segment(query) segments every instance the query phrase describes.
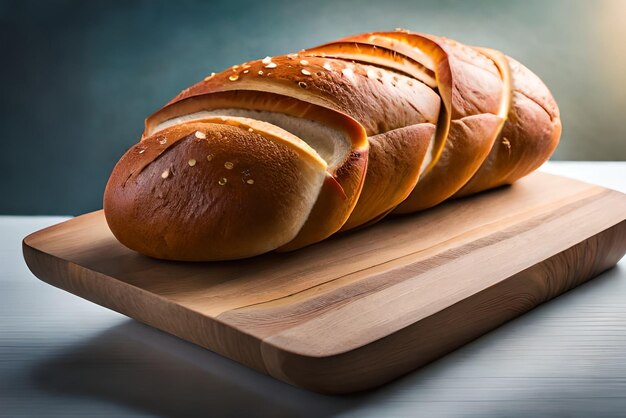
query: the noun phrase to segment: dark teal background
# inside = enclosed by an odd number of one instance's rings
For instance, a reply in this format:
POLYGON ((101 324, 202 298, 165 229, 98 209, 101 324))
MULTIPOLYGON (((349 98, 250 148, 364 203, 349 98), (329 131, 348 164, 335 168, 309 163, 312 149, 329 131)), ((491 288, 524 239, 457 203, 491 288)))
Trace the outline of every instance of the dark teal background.
POLYGON ((141 135, 143 119, 183 89, 213 71, 254 58, 287 53, 355 33, 399 27, 449 36, 465 43, 489 46, 503 51, 525 63, 545 80, 560 104, 564 126, 563 140, 554 157, 560 159, 626 160, 624 113, 626 106, 626 1, 374 1, 238 1, 39 1, 0 2, 0 145, 0 214, 77 214, 100 208, 103 189, 111 169, 119 157, 141 135))

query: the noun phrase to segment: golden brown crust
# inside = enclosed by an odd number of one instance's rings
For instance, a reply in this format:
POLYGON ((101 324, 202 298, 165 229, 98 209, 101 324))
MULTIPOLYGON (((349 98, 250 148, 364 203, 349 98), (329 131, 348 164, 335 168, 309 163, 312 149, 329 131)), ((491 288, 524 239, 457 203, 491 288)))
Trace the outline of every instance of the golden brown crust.
MULTIPOLYGON (((359 55, 359 60, 371 64, 379 64, 383 62, 386 67, 393 68, 400 62, 403 66, 403 70, 419 80, 424 80, 422 74, 426 73, 426 78, 431 80, 434 74, 436 78, 435 84, 441 100, 439 110, 439 116, 436 122, 437 128, 431 152, 432 156, 424 170, 428 171, 433 167, 444 147, 451 119, 452 98, 451 83, 452 78, 446 52, 433 40, 415 33, 397 32, 378 32, 352 36, 311 49, 311 53, 329 53, 334 54, 337 47, 345 49, 345 45, 352 44, 359 55), (392 57, 382 53, 378 53, 374 56, 360 53, 368 47, 372 53, 374 48, 393 51, 392 57), (405 60, 399 60, 398 57, 405 57, 405 60)), ((431 81, 426 81, 429 86, 434 87, 431 81)))
MULTIPOLYGON (((328 106, 355 119, 364 127, 368 135, 375 135, 423 123, 436 124, 440 109, 440 99, 434 91, 419 81, 405 75, 366 65, 347 62, 331 58, 311 56, 306 53, 257 61, 249 62, 203 81, 184 92, 147 120, 147 131, 165 119, 202 109, 237 105, 252 108, 288 112, 294 115, 293 105, 285 104, 280 105, 270 104, 263 98, 268 95, 278 98, 277 93, 285 94, 301 103, 306 100, 320 106, 328 106), (225 101, 224 95, 239 96, 225 101), (242 89, 235 92, 229 89, 242 89)), ((294 249, 325 238, 338 230, 353 210, 361 192, 362 178, 353 173, 364 173, 367 150, 361 146, 353 150, 352 156, 360 155, 349 171, 344 167, 343 172, 354 172, 346 177, 358 193, 345 192, 347 199, 341 199, 337 196, 323 198, 312 212, 321 211, 320 219, 315 221, 311 218, 312 227, 306 226, 298 238, 282 249, 294 249), (329 217, 331 208, 335 208, 336 213, 329 217), (335 202, 325 206, 324 201, 335 202)), ((403 178, 401 192, 389 193, 384 184, 370 181, 364 184, 364 201, 376 206, 365 207, 363 203, 350 223, 351 227, 357 226, 356 219, 363 223, 371 220, 358 213, 370 213, 377 216, 400 203, 416 182, 419 174, 411 173, 410 177, 403 178), (384 195, 394 198, 388 202, 370 200, 369 196, 384 195)), ((408 162, 409 157, 426 153, 420 137, 412 141, 395 141, 396 152, 408 162)), ((370 167, 387 167, 387 174, 396 178, 405 171, 403 167, 398 167, 394 174, 382 153, 367 156, 370 167)), ((337 185, 328 179, 320 195, 337 192, 337 185)), ((287 98, 268 101, 277 104, 287 98)), ((346 179, 338 185, 346 188, 346 179)), ((419 169, 419 160, 413 161, 419 169)), ((300 110, 297 116, 304 116, 300 110)))
POLYGON ((183 96, 178 100, 174 100, 146 120, 146 133, 152 133, 160 123, 170 118, 203 110, 216 108, 241 107, 249 109, 279 112, 321 122, 345 133, 352 142, 351 150, 343 164, 336 168, 329 167, 328 177, 323 183, 316 203, 301 231, 288 243, 281 245, 281 250, 296 249, 323 240, 339 230, 348 218, 360 194, 366 171, 368 155, 368 145, 365 131, 359 123, 346 115, 292 98, 270 93, 251 91, 218 91, 210 95, 210 88, 205 88, 205 94, 197 96, 183 96), (331 204, 324 204, 324 202, 334 202, 331 204))
POLYGON ((166 130, 137 144, 124 155, 115 167, 105 190, 104 207, 107 221, 114 235, 129 248, 156 258, 197 261, 248 257, 269 251, 291 240, 299 231, 311 209, 306 203, 311 188, 318 189, 325 176, 325 167, 304 158, 301 152, 283 142, 268 140, 267 136, 241 127, 214 123, 194 122, 166 130))
POLYGON ((484 144, 483 138, 488 137, 498 130, 502 123, 502 119, 495 115, 489 114, 483 114, 463 118, 458 120, 452 120, 448 140, 437 165, 423 176, 412 191, 410 196, 393 211, 399 214, 410 213, 429 208, 438 204, 445 200, 463 185, 459 179, 468 179, 475 173, 488 155, 490 148, 484 144))
MULTIPOLYGON (((548 89, 539 78, 518 62, 506 56, 498 65, 510 67, 512 87, 511 105, 506 122, 487 159, 472 178, 455 196, 460 197, 514 182, 533 171, 549 158, 558 144, 561 131, 561 124, 557 106, 548 89)), ((482 51, 488 54, 493 52, 483 49, 482 51)))
POLYGON ((331 58, 325 58, 300 55, 274 57, 265 64, 260 60, 252 61, 214 75, 185 90, 164 107, 166 108, 178 102, 194 97, 209 96, 214 93, 228 91, 254 91, 258 94, 271 93, 289 97, 305 102, 332 109, 350 116, 362 124, 369 136, 418 123, 436 123, 439 111, 439 96, 427 86, 411 77, 374 67, 331 58))
POLYGON ((432 88, 436 88, 437 84, 434 71, 426 66, 427 64, 417 61, 409 56, 401 54, 395 48, 393 43, 388 44, 384 42, 373 43, 369 40, 363 40, 364 36, 359 36, 333 42, 303 51, 302 55, 309 56, 316 56, 324 58, 338 58, 350 61, 354 61, 371 64, 380 67, 394 70, 414 78, 422 82, 432 88))
POLYGON ((369 138, 370 142, 369 156, 370 164, 368 168, 363 189, 356 206, 341 230, 347 230, 355 228, 380 218, 401 203, 416 186, 420 175, 422 163, 427 152, 429 144, 435 132, 435 124, 419 124, 383 133, 369 138))
POLYGON ((465 184, 478 169, 488 154, 502 126, 503 120, 499 115, 505 88, 497 68, 492 61, 468 47, 447 39, 434 36, 403 32, 394 32, 379 35, 410 45, 431 57, 437 78, 439 89, 446 111, 445 118, 440 119, 438 129, 440 151, 433 163, 408 197, 396 208, 395 213, 409 213, 425 209, 440 203, 454 194, 465 184), (470 125, 476 129, 466 129, 470 125))
POLYGON ((147 119, 142 141, 126 153, 115 167, 105 191, 105 213, 113 234, 126 246, 153 257, 180 260, 215 260, 247 257, 273 250, 289 251, 317 242, 340 230, 348 230, 375 222, 391 212, 408 213, 431 207, 454 195, 461 196, 514 181, 538 167, 556 148, 561 128, 557 105, 543 83, 521 64, 495 51, 473 48, 433 35, 396 31, 357 35, 294 54, 248 62, 209 77, 187 89, 147 119))

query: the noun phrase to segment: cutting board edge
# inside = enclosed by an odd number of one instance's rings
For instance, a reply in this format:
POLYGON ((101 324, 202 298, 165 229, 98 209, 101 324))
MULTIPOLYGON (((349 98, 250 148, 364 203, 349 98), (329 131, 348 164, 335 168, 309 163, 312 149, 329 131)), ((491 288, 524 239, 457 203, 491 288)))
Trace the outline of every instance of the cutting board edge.
POLYGON ((40 280, 52 286, 138 321, 142 323, 202 347, 264 373, 268 374, 263 362, 260 351, 261 340, 253 336, 243 333, 235 328, 216 319, 177 304, 170 300, 102 273, 87 268, 75 263, 45 252, 31 245, 24 239, 22 243, 23 256, 30 271, 40 280), (91 287, 80 285, 84 274, 98 277, 100 284, 104 283, 108 292, 93 292, 91 287), (176 321, 184 327, 177 327, 167 321, 167 317, 175 317, 182 314, 187 321, 176 321), (219 341, 232 341, 233 336, 240 347, 232 347, 233 344, 220 345, 219 341), (126 300, 113 298, 113 289, 117 289, 117 294, 125 294, 126 300), (129 299, 142 304, 129 303, 129 299), (246 346, 249 350, 240 350, 246 346), (150 304, 149 309, 144 305, 150 304))
MULTIPOLYGON (((392 353, 399 362, 387 370, 359 374, 357 381, 343 382, 354 378, 353 367, 364 367, 368 364, 357 364, 360 356, 369 364, 376 363, 371 361, 372 351, 389 351, 390 347, 422 347, 416 344, 397 342, 403 339, 415 339, 423 330, 424 324, 433 321, 440 321, 456 309, 492 293, 499 293, 500 286, 507 286, 515 280, 520 280, 551 261, 569 252, 581 251, 587 254, 589 245, 598 246, 594 241, 608 241, 607 236, 622 237, 626 235, 626 220, 614 225, 587 238, 579 243, 528 268, 471 297, 386 336, 340 354, 311 356, 289 351, 287 347, 280 347, 245 333, 215 318, 208 317, 139 288, 40 250, 29 243, 31 237, 37 233, 31 234, 23 240, 23 252, 26 263, 35 276, 47 283, 185 340, 196 344, 293 385, 324 393, 349 393, 377 386, 420 367, 473 340, 541 304, 591 279, 603 271, 615 265, 626 251, 625 239, 618 240, 604 253, 606 257, 586 261, 599 266, 550 295, 538 298, 534 303, 503 318, 498 310, 491 313, 501 320, 494 325, 489 325, 464 337, 436 355, 426 355, 416 360, 415 351, 392 353), (128 304, 120 302, 118 306, 110 301, 103 301, 80 290, 80 285, 69 285, 62 276, 72 269, 78 269, 72 275, 81 278, 81 271, 100 276, 123 288, 127 294, 130 288, 149 296, 148 300, 153 302, 159 300, 164 305, 160 307, 150 306, 154 310, 165 310, 164 317, 168 310, 185 311, 189 319, 187 329, 176 329, 161 325, 165 322, 127 310, 128 304), (229 347, 221 347, 216 342, 228 338, 223 338, 227 333, 232 341, 229 347), (211 330, 193 337, 193 329, 198 327, 211 330), (42 270, 40 257, 46 258, 48 267, 42 270), (328 373, 319 381, 314 378, 320 374, 328 373), (51 263, 56 268, 50 269, 51 263), (302 372, 294 374, 297 369, 302 372)), ((571 268, 570 272, 586 271, 583 267, 571 268)), ((454 337, 459 333, 445 332, 454 337)), ((574 260, 583 260, 579 255, 574 260)), ((131 291, 128 295, 132 300, 133 295, 131 291)))
MULTIPOLYGON (((550 300, 563 294, 596 277, 601 273, 614 267, 626 252, 626 219, 616 224, 534 265, 467 298, 393 333, 357 348, 339 354, 315 357, 289 351, 264 341, 261 348, 269 375, 293 385, 324 394, 343 394, 357 392, 377 387, 423 366, 453 351, 550 300), (451 317, 459 315, 459 310, 467 320, 467 305, 486 300, 493 300, 499 298, 503 288, 535 280, 538 273, 542 268, 550 272, 562 257, 569 257, 584 264, 570 267, 568 277, 546 278, 570 283, 560 287, 553 287, 552 292, 525 300, 528 304, 510 310, 510 314, 503 317, 500 310, 491 310, 491 322, 451 343, 441 352, 439 342, 430 348, 410 341, 424 336, 425 328, 436 329, 435 324, 449 322, 451 317), (615 241, 603 252, 596 252, 600 257, 585 260, 579 255, 589 252, 591 248, 597 248, 608 241, 615 241), (384 364, 387 370, 366 371, 367 365, 384 364), (384 353, 386 358, 372 361, 377 353, 384 353), (421 357, 414 351, 433 349, 421 357), (389 357, 395 357, 398 362, 389 367, 389 357), (397 347, 411 347, 410 352, 404 352, 397 347), (355 376, 353 370, 360 367, 361 373, 355 376), (363 359, 362 364, 357 361, 359 357, 363 359)), ((450 338, 459 336, 458 332, 451 333, 447 329, 443 336, 450 338)), ((484 307, 479 303, 475 310, 481 311, 484 307)), ((498 304, 504 304, 508 300, 498 300, 498 304)), ((520 293, 508 294, 514 296, 520 293)))

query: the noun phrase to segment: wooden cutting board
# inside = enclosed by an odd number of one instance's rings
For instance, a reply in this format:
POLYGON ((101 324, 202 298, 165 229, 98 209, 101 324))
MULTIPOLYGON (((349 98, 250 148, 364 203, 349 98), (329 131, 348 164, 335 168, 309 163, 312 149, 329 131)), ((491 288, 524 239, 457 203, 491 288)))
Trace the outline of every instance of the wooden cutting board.
POLYGON ((626 194, 547 174, 535 173, 512 186, 445 204, 421 214, 387 219, 372 227, 332 239, 293 253, 267 255, 241 261, 202 263, 165 262, 144 257, 121 246, 110 233, 101 210, 89 213, 29 235, 23 242, 24 258, 34 274, 48 283, 204 347, 291 384, 327 393, 351 392, 379 385, 433 360, 613 266, 626 252, 626 194))

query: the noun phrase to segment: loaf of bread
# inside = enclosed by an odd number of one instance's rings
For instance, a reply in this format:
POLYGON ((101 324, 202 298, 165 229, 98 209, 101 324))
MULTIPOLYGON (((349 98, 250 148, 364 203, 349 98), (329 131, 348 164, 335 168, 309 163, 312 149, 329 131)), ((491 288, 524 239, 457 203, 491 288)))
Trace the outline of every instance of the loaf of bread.
POLYGON ((446 38, 399 30, 358 35, 292 54, 251 61, 212 75, 187 89, 147 119, 142 140, 127 151, 114 168, 104 193, 104 210, 110 230, 122 244, 145 255, 162 259, 200 261, 246 258, 274 250, 288 251, 314 244, 338 232, 368 225, 390 214, 416 213, 449 199, 512 183, 540 166, 555 151, 562 128, 557 105, 543 82, 523 65, 495 50, 466 46, 446 38))

